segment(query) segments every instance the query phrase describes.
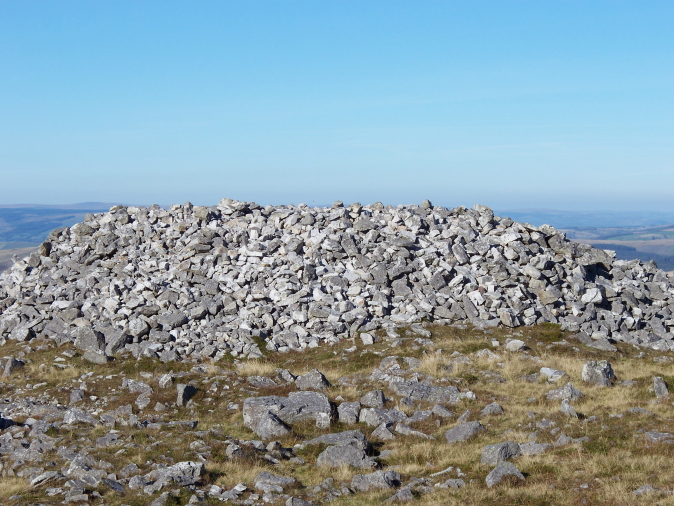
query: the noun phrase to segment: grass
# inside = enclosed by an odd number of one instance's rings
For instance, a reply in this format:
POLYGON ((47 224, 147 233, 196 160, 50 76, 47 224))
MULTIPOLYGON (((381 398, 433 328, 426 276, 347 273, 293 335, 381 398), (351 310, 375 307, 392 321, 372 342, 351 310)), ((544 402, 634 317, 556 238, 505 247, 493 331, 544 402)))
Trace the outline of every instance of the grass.
MULTIPOLYGON (((302 496, 330 477, 338 487, 365 471, 348 468, 316 468, 315 461, 322 448, 315 446, 297 452, 306 464, 282 461, 275 466, 250 450, 240 460, 226 457, 227 436, 247 440, 259 438, 243 425, 240 407, 246 396, 285 395, 295 387, 256 388, 245 380, 250 376, 275 377, 277 368, 288 369, 297 376, 318 367, 334 385, 326 391, 330 399, 358 400, 367 390, 383 388, 390 399, 394 397, 384 383, 369 384, 367 379, 385 356, 416 357, 422 362, 415 372, 435 378, 438 383, 471 390, 478 398, 447 407, 458 415, 470 409, 469 420, 479 420, 487 429, 469 441, 448 445, 443 434, 457 423, 455 419, 430 418, 412 426, 436 439, 429 440, 397 435, 395 440, 381 443, 371 436, 373 427, 333 424, 332 432, 359 428, 375 443, 376 451, 391 450, 391 455, 378 459, 405 477, 425 478, 450 466, 462 469, 467 486, 460 489, 439 489, 417 496, 418 504, 553 505, 674 504, 674 497, 661 492, 640 498, 631 493, 646 483, 660 489, 674 488, 673 445, 647 443, 641 432, 651 430, 674 433, 673 399, 656 399, 652 389, 654 376, 662 376, 674 389, 674 362, 653 362, 662 353, 619 345, 615 354, 584 347, 555 325, 543 325, 531 328, 483 330, 468 328, 430 326, 433 344, 421 348, 404 331, 402 344, 392 348, 384 339, 366 348, 358 339, 298 352, 270 354, 260 360, 204 363, 205 375, 192 370, 194 363, 166 364, 150 359, 121 359, 105 365, 88 364, 78 357, 66 360, 70 368, 58 369, 51 364, 67 347, 50 347, 28 354, 29 364, 3 380, 2 395, 50 396, 67 405, 70 391, 84 382, 87 390, 82 406, 102 413, 130 403, 139 420, 199 420, 200 435, 178 427, 149 430, 118 425, 120 445, 92 450, 92 456, 120 467, 132 461, 145 473, 149 471, 148 462, 168 462, 199 458, 189 445, 200 438, 212 449, 204 482, 228 489, 241 482, 252 488, 255 475, 264 470, 298 479, 300 483, 291 493, 302 496), (537 443, 554 443, 562 432, 573 438, 589 437, 589 441, 558 447, 542 455, 518 458, 513 461, 526 476, 525 483, 487 488, 484 480, 491 468, 480 463, 483 446, 504 441, 527 442, 535 431, 537 443), (586 360, 609 359, 619 381, 636 381, 635 386, 594 387, 581 383, 581 370, 586 360), (559 402, 547 401, 544 393, 570 381, 586 395, 572 405, 585 418, 571 419, 559 412, 559 402), (170 372, 185 374, 175 382, 196 384, 198 391, 189 406, 175 407, 175 386, 165 390, 158 386, 159 375, 170 372), (137 395, 121 389, 122 376, 147 382, 154 390, 151 404, 141 411, 134 404, 137 395), (551 384, 542 377, 532 384, 521 379, 545 366, 566 371, 568 377, 551 384), (525 353, 508 353, 503 346, 508 338, 523 339, 529 348, 525 353), (479 411, 494 400, 504 407, 504 415, 480 418, 479 411), (545 418, 555 423, 554 432, 535 428, 535 424, 545 418), (495 359, 477 357, 474 353, 487 348, 498 355, 495 359), (654 416, 627 413, 634 406, 654 412, 654 416), (169 406, 163 413, 153 411, 157 401, 169 406), (226 409, 231 402, 239 405, 239 409, 226 409), (345 376, 352 382, 339 382, 345 376)), ((45 485, 31 491, 27 479, 5 476, 0 480, 0 504, 17 505, 54 501, 44 496, 45 485)), ((91 439, 107 434, 109 427, 76 427, 52 429, 46 435, 59 438, 59 445, 77 444, 84 433, 91 439)), ((376 491, 336 497, 335 505, 375 504, 389 498, 393 492, 376 491)), ((103 503, 113 506, 147 504, 150 499, 127 492, 123 496, 99 486, 103 503)), ((311 422, 293 425, 294 433, 280 441, 287 448, 324 433, 311 422)), ((2 349, 5 355, 16 356, 27 344, 10 342, 2 349)), ((173 504, 186 504, 190 494, 182 492, 169 500, 173 504)), ((396 399, 390 404, 411 414, 414 410, 396 399)), ((431 480, 434 484, 457 475, 452 473, 431 480)), ((56 453, 44 458, 58 460, 56 453)), ((33 347, 46 343, 30 342, 33 347)))

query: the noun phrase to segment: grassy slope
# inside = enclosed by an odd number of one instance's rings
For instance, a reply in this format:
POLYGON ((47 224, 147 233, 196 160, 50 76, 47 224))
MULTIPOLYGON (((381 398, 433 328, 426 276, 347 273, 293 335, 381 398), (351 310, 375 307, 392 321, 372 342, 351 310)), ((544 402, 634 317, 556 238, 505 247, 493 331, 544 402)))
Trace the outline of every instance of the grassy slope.
MULTIPOLYGON (((671 399, 657 400, 651 390, 655 374, 674 384, 674 361, 671 353, 664 354, 620 345, 617 353, 600 352, 572 341, 562 344, 567 336, 551 325, 517 331, 495 330, 491 333, 443 327, 433 328, 433 345, 422 349, 409 334, 403 344, 392 349, 383 341, 365 349, 358 340, 298 353, 274 354, 261 361, 211 364, 207 374, 190 374, 180 382, 196 381, 199 387, 193 408, 169 408, 169 420, 199 419, 199 430, 216 429, 222 434, 248 439, 258 438, 242 425, 240 410, 226 410, 229 402, 241 403, 243 396, 287 393, 288 387, 255 389, 245 383, 244 375, 273 374, 277 367, 287 368, 297 375, 318 366, 334 384, 340 376, 353 375, 359 387, 332 386, 327 395, 356 401, 365 391, 384 385, 368 385, 365 378, 387 354, 421 358, 421 371, 475 392, 477 399, 449 407, 458 415, 470 408, 473 420, 484 406, 496 400, 505 408, 505 415, 481 419, 487 430, 469 442, 447 445, 443 433, 457 423, 455 419, 422 421, 414 427, 434 436, 434 442, 400 436, 394 441, 376 445, 395 452, 381 463, 407 476, 426 477, 450 466, 459 467, 466 475, 466 488, 443 490, 419 497, 418 504, 545 505, 674 504, 672 497, 661 493, 637 499, 631 492, 647 482, 658 488, 672 488, 674 469, 670 464, 674 453, 672 445, 648 444, 639 430, 674 432, 671 399), (575 438, 589 436, 590 442, 560 447, 540 456, 515 458, 514 462, 527 477, 524 484, 487 488, 484 479, 491 467, 479 464, 483 446, 509 440, 524 443, 535 429, 532 424, 545 418, 553 420, 563 433, 575 438), (537 372, 543 365, 567 371, 573 384, 585 393, 585 398, 574 403, 577 411, 596 420, 568 419, 559 412, 559 402, 545 401, 544 392, 561 385, 522 381, 521 375, 537 372), (579 376, 585 360, 609 358, 620 381, 635 380, 636 386, 604 388, 583 385, 579 376), (531 349, 525 354, 512 354, 491 346, 492 338, 503 343, 508 336, 524 339, 531 349), (473 353, 487 347, 502 355, 495 361, 478 360, 473 353), (457 364, 450 355, 456 351, 471 358, 472 364, 457 364), (626 413, 631 407, 641 407, 655 413, 651 416, 626 413), (209 390, 215 380, 221 385, 216 393, 209 390)), ((121 360, 100 367, 75 358, 68 369, 60 370, 51 365, 64 348, 30 352, 31 364, 4 382, 0 395, 7 397, 30 384, 45 383, 29 392, 32 397, 46 392, 66 405, 70 389, 78 386, 82 374, 93 373, 86 381, 88 396, 111 396, 106 410, 133 402, 136 396, 120 391, 121 375, 143 380, 142 371, 155 376, 148 381, 155 389, 151 403, 139 419, 155 416, 154 403, 174 401, 175 390, 163 391, 156 387, 156 378, 165 371, 191 370, 187 364, 163 364, 150 360, 121 360)), ((307 463, 300 466, 286 462, 274 466, 263 460, 231 461, 224 456, 224 437, 211 434, 203 439, 212 447, 212 459, 207 465, 207 481, 229 488, 242 481, 252 487, 252 479, 261 469, 298 478, 302 484, 297 495, 303 495, 328 477, 348 483, 358 469, 323 470, 314 466, 317 448, 300 453, 307 463)), ((122 466, 131 461, 141 466, 149 460, 161 461, 163 455, 174 456, 176 461, 195 458, 189 446, 196 438, 177 429, 150 431, 118 426, 121 438, 135 444, 120 454, 117 447, 93 450, 94 456, 122 466)), ((44 487, 31 491, 26 482, 16 478, 0 478, 0 501, 4 504, 55 503, 44 495, 44 487), (23 497, 10 503, 6 498, 18 493, 23 497)), ((93 438, 108 433, 106 428, 64 427, 57 434, 61 445, 75 444, 81 436, 93 438)), ((378 504, 393 492, 377 492, 340 497, 334 504, 378 504)), ((150 503, 151 499, 127 494, 120 496, 102 487, 103 503, 110 505, 150 503)), ((310 425, 294 426, 294 434, 281 442, 287 447, 324 432, 310 425)), ((559 434, 538 430, 537 442, 554 442, 559 434)), ((15 355, 24 345, 13 344, 2 347, 4 355, 15 355)), ((358 427, 369 435, 373 429, 359 423, 358 427)), ((334 425, 332 432, 356 427, 334 425)), ((412 411, 398 404, 399 410, 412 411)), ((176 502, 185 504, 187 496, 176 502)))

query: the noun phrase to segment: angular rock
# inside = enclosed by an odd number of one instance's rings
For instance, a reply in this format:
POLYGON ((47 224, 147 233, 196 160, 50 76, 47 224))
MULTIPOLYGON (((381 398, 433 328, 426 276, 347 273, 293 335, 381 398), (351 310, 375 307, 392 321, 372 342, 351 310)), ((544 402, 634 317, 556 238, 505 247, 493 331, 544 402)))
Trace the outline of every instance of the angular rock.
POLYGON ((533 456, 541 454, 546 452, 553 448, 553 445, 546 443, 537 443, 532 441, 532 442, 525 443, 520 445, 520 450, 522 455, 529 456, 533 456))
POLYGON ((360 398, 360 404, 365 407, 372 408, 383 408, 386 400, 383 391, 379 390, 374 390, 368 392, 360 398))
POLYGON ((360 402, 343 402, 339 405, 337 409, 338 413, 338 418, 341 423, 350 424, 354 424, 358 422, 358 417, 361 407, 360 402))
POLYGON ((545 395, 548 400, 560 400, 560 401, 565 399, 570 401, 579 399, 585 396, 578 390, 574 388, 571 381, 564 386, 548 391, 545 395))
POLYGON ((657 398, 663 398, 669 395, 668 387, 666 383, 662 377, 654 377, 654 391, 657 398))
POLYGON ((505 414, 503 409, 498 403, 494 402, 485 407, 480 413, 480 417, 491 416, 495 416, 505 414))
POLYGON ((585 363, 582 372, 582 380, 587 383, 598 386, 612 386, 612 383, 616 378, 610 363, 605 360, 600 361, 589 361, 585 363))
POLYGON ((509 462, 500 462, 487 476, 485 480, 488 488, 491 488, 500 483, 505 479, 509 479, 517 481, 524 481, 525 478, 515 465, 509 462))
POLYGON ((327 379, 318 369, 314 369, 303 376, 298 376, 295 382, 298 389, 303 390, 317 390, 321 391, 326 389, 331 386, 327 379))
POLYGON ((197 391, 196 387, 191 385, 181 384, 177 384, 177 397, 176 404, 179 406, 185 406, 190 399, 195 395, 197 391))
POLYGON ((547 379, 547 381, 553 383, 558 381, 566 376, 567 376, 565 372, 560 370, 555 369, 546 367, 540 368, 540 374, 544 375, 547 379))
POLYGON ((375 466, 375 462, 372 457, 368 457, 366 453, 359 444, 351 443, 347 443, 327 447, 322 453, 318 455, 316 464, 320 467, 341 467, 346 465, 361 469, 368 469, 375 466))
POLYGON ((500 443, 486 446, 482 451, 481 464, 494 465, 498 464, 499 462, 503 462, 519 456, 522 454, 519 443, 509 441, 509 442, 500 443))
POLYGON ((471 422, 462 423, 452 428, 445 432, 445 437, 448 443, 452 443, 465 441, 473 437, 485 429, 480 422, 475 421, 471 422))
POLYGON ((396 471, 384 471, 380 470, 373 473, 364 475, 360 474, 356 474, 353 478, 350 485, 352 489, 362 492, 366 492, 372 490, 383 490, 395 488, 401 486, 401 477, 396 471))

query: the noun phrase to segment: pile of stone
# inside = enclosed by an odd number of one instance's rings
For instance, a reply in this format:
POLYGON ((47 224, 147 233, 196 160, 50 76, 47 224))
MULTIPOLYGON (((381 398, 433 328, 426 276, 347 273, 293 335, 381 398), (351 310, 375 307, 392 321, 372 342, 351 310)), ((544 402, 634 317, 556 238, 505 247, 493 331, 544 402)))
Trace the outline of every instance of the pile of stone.
POLYGON ((90 360, 103 362, 118 352, 170 361, 186 358, 254 357, 262 356, 261 347, 274 352, 300 349, 359 335, 366 345, 377 338, 373 331, 384 329, 383 335, 396 336, 395 328, 424 321, 451 324, 468 322, 480 327, 532 325, 543 322, 557 323, 599 348, 611 349, 615 340, 665 351, 674 349, 674 290, 671 277, 651 263, 616 260, 614 253, 567 241, 565 235, 549 226, 536 227, 496 216, 488 207, 446 209, 424 201, 421 205, 393 206, 334 203, 330 208, 300 206, 266 206, 224 199, 216 206, 172 205, 170 209, 114 206, 109 212, 87 216, 83 223, 53 231, 38 251, 0 275, 0 340, 26 341, 39 336, 59 343, 74 342, 90 360))

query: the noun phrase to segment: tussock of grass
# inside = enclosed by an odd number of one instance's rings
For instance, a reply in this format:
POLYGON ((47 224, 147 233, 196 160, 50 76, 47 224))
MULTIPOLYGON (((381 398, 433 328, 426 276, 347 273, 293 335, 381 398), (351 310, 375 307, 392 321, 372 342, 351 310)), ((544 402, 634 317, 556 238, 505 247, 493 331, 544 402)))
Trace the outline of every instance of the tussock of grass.
POLYGON ((15 495, 20 495, 31 491, 30 485, 26 479, 15 477, 0 477, 0 501, 4 504, 8 504, 8 499, 15 495))

